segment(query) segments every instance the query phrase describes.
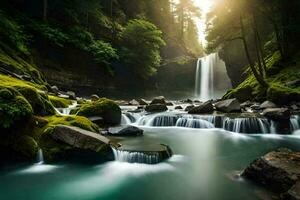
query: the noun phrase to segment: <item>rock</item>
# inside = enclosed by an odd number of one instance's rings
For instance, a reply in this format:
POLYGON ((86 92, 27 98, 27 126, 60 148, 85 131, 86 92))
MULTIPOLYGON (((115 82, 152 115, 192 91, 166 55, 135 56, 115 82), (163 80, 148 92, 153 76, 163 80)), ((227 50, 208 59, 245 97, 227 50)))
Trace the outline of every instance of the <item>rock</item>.
POLYGON ((186 103, 193 103, 193 100, 189 99, 185 99, 187 100, 184 100, 181 102, 186 103))
POLYGON ((106 125, 119 125, 121 121, 121 108, 113 101, 109 99, 103 98, 99 99, 99 100, 84 104, 80 107, 77 113, 77 115, 87 117, 92 117, 97 116, 102 117, 105 124, 106 125))
POLYGON ((168 109, 166 105, 164 104, 151 104, 153 105, 149 105, 145 107, 145 111, 150 112, 160 112, 167 111, 168 109))
POLYGON ((243 102, 241 105, 242 108, 251 107, 253 104, 254 106, 254 103, 250 101, 245 101, 247 102, 243 102))
POLYGON ((137 100, 139 104, 140 105, 148 105, 147 101, 144 99, 139 99, 137 100))
MULTIPOLYGON (((299 197, 300 193, 299 187, 300 167, 300 152, 293 152, 288 149, 280 149, 276 151, 273 151, 254 161, 243 171, 242 176, 246 178, 262 185, 271 190, 277 193, 282 193, 282 195, 280 196, 299 197)), ((299 199, 297 198, 282 198, 285 199, 299 199)))
POLYGON ((66 93, 69 97, 69 99, 74 100, 76 100, 76 96, 75 92, 71 91, 67 91, 66 93))
POLYGON ((296 110, 300 109, 299 108, 298 106, 294 104, 295 105, 291 105, 290 108, 295 111, 296 110))
POLYGON ((164 104, 165 105, 166 104, 165 97, 163 96, 158 96, 160 97, 156 97, 151 101, 150 105, 157 104, 164 104))
POLYGON ((100 97, 98 95, 94 94, 92 95, 91 95, 90 99, 91 97, 91 101, 96 101, 100 99, 100 97))
POLYGON ((115 136, 122 136, 126 137, 135 136, 142 136, 144 131, 143 130, 138 128, 134 126, 119 126, 121 127, 116 127, 110 128, 106 131, 102 132, 104 134, 115 136))
POLYGON ((139 104, 140 103, 136 100, 134 99, 130 101, 129 100, 129 105, 133 105, 138 106, 139 104))
POLYGON ((67 126, 63 125, 59 125, 55 127, 50 135, 54 140, 64 143, 79 150, 80 151, 85 152, 87 151, 96 153, 101 155, 104 156, 110 157, 111 155, 110 141, 109 139, 105 137, 92 132, 88 131, 75 127, 67 126))
POLYGON ((166 102, 165 106, 166 105, 168 106, 172 106, 175 105, 171 102, 166 102))
POLYGON ((53 93, 58 94, 59 92, 59 90, 57 86, 51 86, 51 89, 53 93))
POLYGON ((288 121, 290 118, 291 114, 289 109, 285 108, 268 108, 263 111, 262 115, 273 120, 278 121, 288 121))
POLYGON ((187 107, 186 105, 185 111, 189 111, 195 107, 194 105, 188 105, 187 107))
POLYGON ((103 126, 103 125, 105 122, 103 118, 104 117, 98 116, 92 116, 87 118, 89 119, 89 120, 94 123, 98 125, 99 126, 103 126))
POLYGON ((194 103, 201 103, 201 101, 197 100, 195 100, 194 103))
POLYGON ((230 99, 226 100, 220 101, 215 104, 216 109, 219 111, 228 113, 233 112, 239 112, 241 111, 241 107, 239 101, 236 99, 230 99))
POLYGON ((277 104, 272 103, 274 102, 268 101, 266 101, 262 103, 259 107, 259 109, 274 108, 278 107, 275 105, 277 104))
POLYGON ((188 111, 189 114, 196 114, 211 113, 214 111, 214 108, 211 102, 212 101, 208 101, 204 103, 199 106, 197 106, 188 111))
POLYGON ((175 109, 178 110, 179 110, 183 109, 182 106, 176 106, 175 109))
POLYGON ((69 96, 64 94, 59 93, 57 96, 61 98, 68 99, 69 99, 69 96))

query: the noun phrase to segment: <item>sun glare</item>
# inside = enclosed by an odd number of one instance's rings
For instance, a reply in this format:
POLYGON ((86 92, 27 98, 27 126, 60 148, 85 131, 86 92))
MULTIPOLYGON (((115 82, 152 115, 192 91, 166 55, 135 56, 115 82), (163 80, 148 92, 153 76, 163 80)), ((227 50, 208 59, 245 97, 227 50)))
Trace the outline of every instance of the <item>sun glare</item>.
POLYGON ((200 7, 203 13, 205 13, 209 12, 210 8, 212 5, 212 0, 194 0, 195 4, 200 7))

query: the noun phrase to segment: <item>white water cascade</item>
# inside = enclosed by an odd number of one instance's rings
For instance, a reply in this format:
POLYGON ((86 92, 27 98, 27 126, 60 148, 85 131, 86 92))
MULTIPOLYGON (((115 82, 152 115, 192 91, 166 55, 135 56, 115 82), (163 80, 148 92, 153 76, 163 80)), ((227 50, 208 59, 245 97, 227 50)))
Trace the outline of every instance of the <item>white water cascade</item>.
POLYGON ((44 163, 44 159, 42 149, 40 149, 38 150, 37 159, 37 164, 40 165, 44 163))
POLYGON ((161 160, 159 154, 160 153, 156 153, 146 154, 142 152, 133 152, 118 150, 113 148, 113 150, 114 156, 116 161, 132 163, 137 163, 152 164, 156 164, 160 162, 161 160))
POLYGON ((219 58, 218 53, 214 53, 207 56, 198 59, 195 78, 195 96, 196 98, 200 98, 200 100, 205 101, 212 99, 221 97, 221 96, 227 89, 231 88, 231 84, 229 79, 227 75, 225 63, 219 58))

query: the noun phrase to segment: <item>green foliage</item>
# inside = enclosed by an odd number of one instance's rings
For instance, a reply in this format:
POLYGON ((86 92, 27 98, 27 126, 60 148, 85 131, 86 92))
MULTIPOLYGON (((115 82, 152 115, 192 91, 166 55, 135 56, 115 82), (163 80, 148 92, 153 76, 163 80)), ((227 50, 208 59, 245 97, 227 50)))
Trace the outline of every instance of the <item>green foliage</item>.
POLYGON ((124 29, 121 33, 120 36, 123 46, 121 50, 122 57, 125 63, 129 66, 134 68, 137 73, 145 78, 154 74, 159 66, 161 59, 159 49, 166 44, 162 38, 162 32, 153 24, 147 21, 135 19, 128 22, 128 23, 124 29))
POLYGON ((33 31, 44 37, 46 39, 52 43, 58 46, 63 47, 65 42, 68 40, 68 36, 64 31, 59 28, 52 25, 51 24, 35 20, 30 20, 29 23, 30 23, 29 25, 33 31))
POLYGON ((29 53, 27 45, 29 37, 25 34, 22 26, 12 19, 11 19, 4 14, 3 11, 0 10, 0 38, 3 37, 9 41, 12 44, 20 51, 27 54, 29 53))
POLYGON ((59 108, 66 108, 73 103, 71 102, 73 101, 66 99, 54 96, 49 96, 49 99, 54 107, 59 108))
POLYGON ((102 98, 98 100, 90 103, 83 104, 77 113, 77 115, 81 116, 90 117, 96 117, 94 116, 102 117, 104 121, 104 123, 111 124, 115 125, 120 123, 121 117, 121 110, 119 106, 113 101, 105 98, 102 98))
POLYGON ((299 101, 300 101, 300 90, 294 89, 292 89, 283 85, 277 83, 273 83, 269 88, 267 92, 267 99, 272 101, 278 104, 285 104, 286 102, 299 101))

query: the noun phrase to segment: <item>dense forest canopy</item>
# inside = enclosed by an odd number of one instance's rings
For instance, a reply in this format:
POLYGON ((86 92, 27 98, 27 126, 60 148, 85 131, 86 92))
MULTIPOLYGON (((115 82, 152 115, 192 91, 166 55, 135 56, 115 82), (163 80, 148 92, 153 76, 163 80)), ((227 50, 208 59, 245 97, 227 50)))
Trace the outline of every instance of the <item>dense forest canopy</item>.
POLYGON ((56 48, 65 48, 74 47, 93 56, 95 62, 106 69, 110 74, 114 73, 110 65, 115 62, 119 62, 130 67, 136 73, 140 76, 146 79, 154 73, 161 63, 161 59, 167 60, 175 57, 186 56, 198 56, 202 54, 202 48, 198 40, 198 31, 194 19, 200 16, 200 10, 194 5, 192 0, 173 1, 167 0, 91 0, 84 1, 78 0, 73 1, 65 0, 30 0, 28 1, 16 0, 10 1, 1 1, 0 18, 1 16, 0 31, 1 41, 6 40, 10 42, 19 53, 29 57, 37 46, 50 44, 56 48))

